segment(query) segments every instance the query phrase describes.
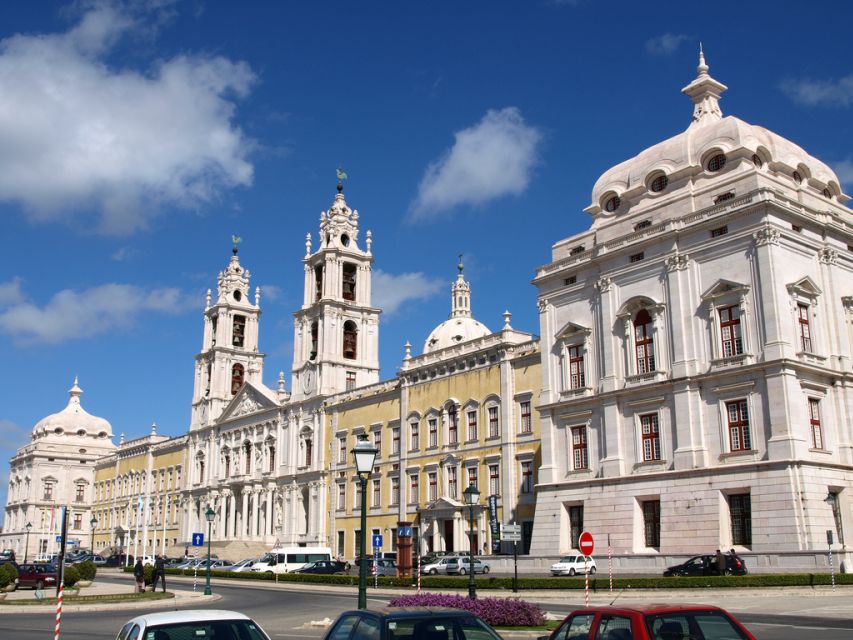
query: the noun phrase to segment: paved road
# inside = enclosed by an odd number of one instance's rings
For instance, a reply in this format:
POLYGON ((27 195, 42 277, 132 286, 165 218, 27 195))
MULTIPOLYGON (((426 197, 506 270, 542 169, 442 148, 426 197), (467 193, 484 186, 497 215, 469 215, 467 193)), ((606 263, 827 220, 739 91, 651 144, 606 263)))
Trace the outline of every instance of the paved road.
MULTIPOLYGON (((354 607, 356 603, 356 592, 333 593, 305 586, 285 591, 272 585, 256 585, 214 584, 214 592, 222 595, 223 599, 202 608, 223 608, 241 611, 257 620, 274 639, 317 640, 323 636, 324 628, 302 628, 306 622, 335 617, 342 610, 354 607)), ((811 640, 834 640, 853 637, 853 620, 820 618, 805 616, 784 616, 753 611, 738 616, 760 640, 798 640, 806 636, 811 640)), ((122 624, 140 611, 64 612, 62 620, 62 638, 70 640, 114 639, 122 624)), ((17 640, 44 639, 53 636, 53 613, 0 614, 0 637, 17 640)), ((581 601, 556 603, 552 601, 541 603, 551 612, 562 615, 581 605, 581 601)), ((127 576, 101 575, 98 580, 114 581, 131 586, 127 576)), ((173 580, 168 587, 173 590, 192 589, 192 584, 173 580)), ((369 598, 369 604, 379 605, 386 601, 385 597, 369 598)), ((510 640, 522 637, 505 631, 502 635, 510 640)))

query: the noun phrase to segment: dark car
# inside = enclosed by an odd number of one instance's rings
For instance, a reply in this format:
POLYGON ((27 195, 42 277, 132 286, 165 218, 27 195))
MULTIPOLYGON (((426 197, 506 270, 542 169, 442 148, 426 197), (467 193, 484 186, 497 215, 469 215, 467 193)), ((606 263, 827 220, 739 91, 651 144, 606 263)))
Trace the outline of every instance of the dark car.
MULTIPOLYGON (((717 565, 717 559, 715 554, 705 554, 707 555, 696 556, 681 564, 669 567, 663 572, 664 577, 681 576, 698 576, 719 575, 719 571, 717 565)), ((738 555, 726 554, 724 556, 726 564, 725 575, 746 575, 748 572, 745 562, 738 555)))
POLYGON ((622 607, 612 606, 590 607, 574 611, 548 636, 542 636, 536 640, 590 640, 594 639, 617 640, 730 640, 755 640, 754 636, 738 621, 725 610, 709 605, 674 604, 670 605, 645 605, 639 604, 622 607))
POLYGON ((324 640, 501 640, 500 636, 486 623, 474 614, 458 609, 383 608, 371 610, 353 610, 342 613, 325 634, 324 640))
POLYGON ((18 581, 17 586, 20 588, 29 588, 40 589, 54 587, 57 585, 58 577, 57 568, 53 565, 34 563, 28 563, 19 565, 18 581))
POLYGON ((122 567, 127 565, 127 554, 114 554, 106 558, 105 565, 107 567, 122 567))
POLYGON ((348 564, 344 562, 331 560, 323 560, 310 563, 303 567, 294 571, 294 573, 327 574, 345 574, 348 569, 348 564))

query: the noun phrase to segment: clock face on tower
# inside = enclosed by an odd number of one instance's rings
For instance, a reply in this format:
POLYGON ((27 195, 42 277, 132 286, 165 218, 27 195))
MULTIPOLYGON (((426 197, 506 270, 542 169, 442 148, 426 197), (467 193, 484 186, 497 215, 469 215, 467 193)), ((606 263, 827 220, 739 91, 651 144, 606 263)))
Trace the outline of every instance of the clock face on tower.
POLYGON ((310 394, 314 392, 316 385, 316 373, 313 367, 309 366, 306 366, 302 373, 301 378, 302 389, 305 394, 310 394))

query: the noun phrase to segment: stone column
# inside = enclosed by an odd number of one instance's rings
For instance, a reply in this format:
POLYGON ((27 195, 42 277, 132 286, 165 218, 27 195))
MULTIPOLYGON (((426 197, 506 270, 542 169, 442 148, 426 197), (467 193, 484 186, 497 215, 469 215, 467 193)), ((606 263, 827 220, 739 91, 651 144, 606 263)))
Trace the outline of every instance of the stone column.
POLYGON ((250 492, 245 486, 241 491, 242 511, 241 523, 238 535, 237 536, 238 539, 246 539, 247 535, 248 509, 248 505, 250 492))
POLYGON ((252 499, 251 514, 251 520, 249 536, 251 538, 256 538, 258 531, 259 503, 260 491, 254 488, 251 492, 252 499))
POLYGON ((267 488, 266 509, 266 524, 264 534, 267 535, 274 535, 273 520, 273 512, 274 490, 273 488, 267 488))
POLYGON ((231 491, 228 503, 229 514, 228 512, 228 521, 230 524, 230 528, 227 533, 232 538, 236 538, 236 534, 237 530, 236 525, 236 494, 231 491))
POLYGON ((223 491, 220 500, 220 512, 219 514, 220 518, 218 532, 220 539, 225 540, 227 539, 227 510, 229 498, 229 494, 227 491, 223 491))

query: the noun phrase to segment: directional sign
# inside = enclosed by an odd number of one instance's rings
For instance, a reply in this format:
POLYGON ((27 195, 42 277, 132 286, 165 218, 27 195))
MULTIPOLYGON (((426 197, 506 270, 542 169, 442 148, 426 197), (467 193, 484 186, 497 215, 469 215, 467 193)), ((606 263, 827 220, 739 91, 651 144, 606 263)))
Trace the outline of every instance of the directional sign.
POLYGON ((192 546, 199 547, 204 546, 204 533, 192 533, 192 546))
POLYGON ((383 536, 380 534, 374 534, 372 537, 372 544, 374 548, 381 548, 383 545, 383 536))
POLYGON ((501 539, 510 542, 521 542, 521 525, 517 524, 501 524, 501 539))
POLYGON ((581 553, 588 556, 593 554, 594 548, 594 540, 592 534, 588 532, 583 532, 579 539, 579 548, 581 553))

